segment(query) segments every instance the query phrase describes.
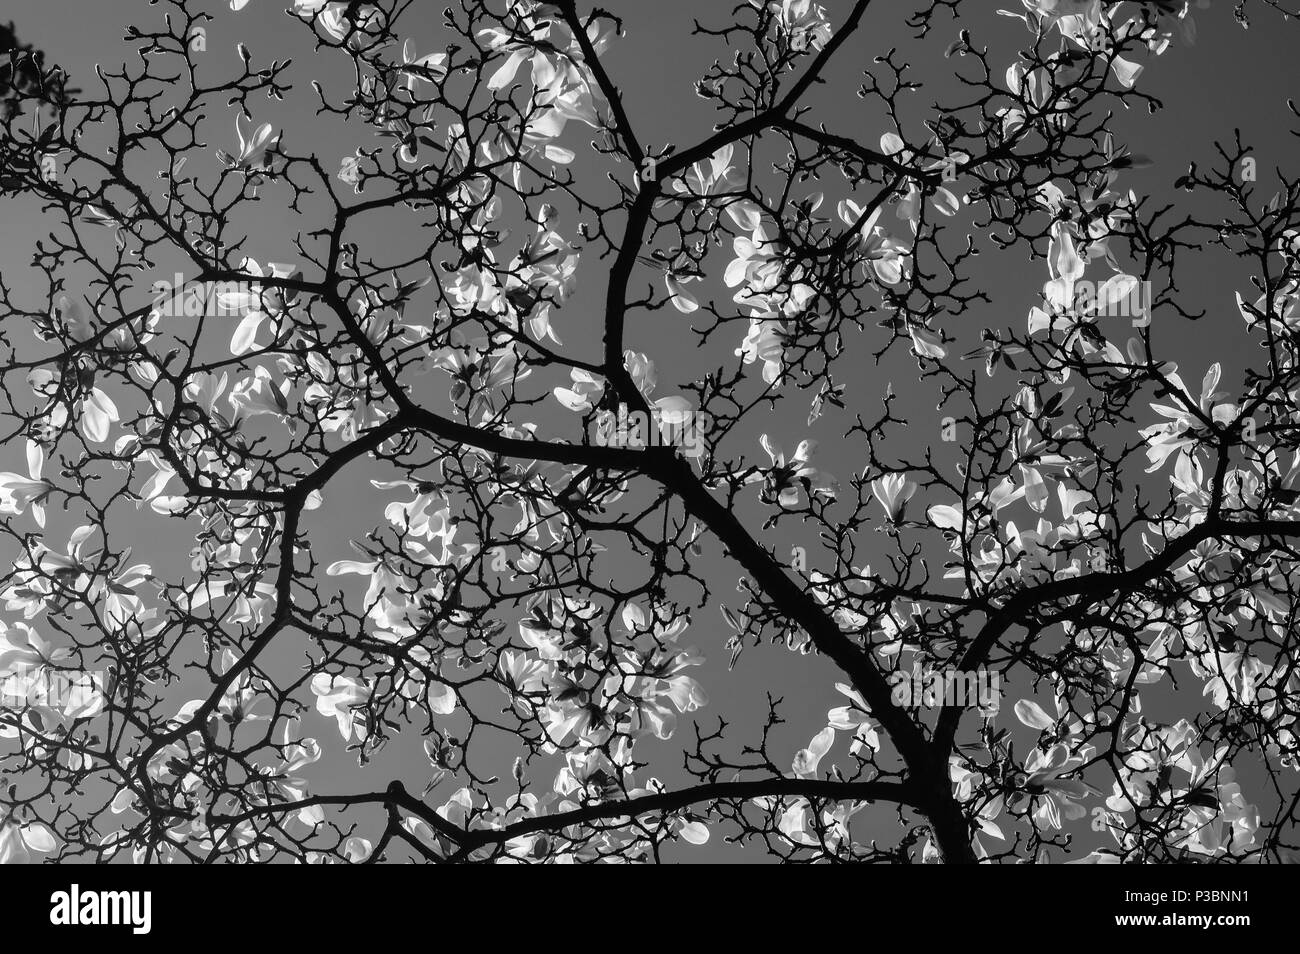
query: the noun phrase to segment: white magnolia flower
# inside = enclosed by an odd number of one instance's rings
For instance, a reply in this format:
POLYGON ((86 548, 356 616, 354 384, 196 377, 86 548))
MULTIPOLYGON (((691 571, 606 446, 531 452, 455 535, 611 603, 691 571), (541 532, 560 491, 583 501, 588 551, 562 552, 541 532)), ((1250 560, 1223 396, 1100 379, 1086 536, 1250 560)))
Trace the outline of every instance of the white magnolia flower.
POLYGON ((780 280, 782 264, 776 252, 776 246, 760 224, 749 237, 737 236, 733 239, 734 257, 724 272, 724 283, 730 288, 740 288, 734 299, 739 303, 745 304, 751 297, 771 290, 780 280))
POLYGON ((0 513, 21 514, 30 506, 35 520, 42 529, 45 525, 44 501, 52 489, 52 485, 42 477, 45 456, 43 448, 36 442, 29 440, 27 444, 28 475, 9 472, 0 472, 0 513))
POLYGON ((243 315, 232 337, 230 348, 233 355, 242 355, 254 346, 256 337, 263 323, 269 318, 279 319, 296 300, 296 292, 256 281, 260 278, 293 279, 301 276, 295 265, 268 262, 265 268, 251 258, 245 258, 239 271, 252 275, 255 279, 244 287, 218 292, 217 301, 221 313, 243 315))
POLYGON ((247 418, 261 414, 270 414, 282 417, 288 413, 288 394, 291 382, 286 380, 277 385, 266 367, 258 365, 255 369, 253 377, 241 380, 233 387, 228 398, 230 404, 241 418, 247 418))
POLYGON ((19 823, 6 812, 0 815, 0 864, 24 864, 32 861, 29 852, 48 853, 55 849, 56 841, 52 832, 45 824, 38 822, 19 823))
POLYGON ((1024 765, 1025 777, 1022 786, 1007 799, 1007 807, 1013 811, 1031 809, 1035 822, 1050 830, 1060 830, 1062 819, 1077 820, 1087 816, 1087 809, 1076 800, 1101 793, 1083 780, 1064 777, 1085 765, 1091 755, 1091 748, 1086 746, 1072 754, 1066 744, 1058 744, 1045 751, 1035 748, 1024 765))
MULTIPOLYGON (((1197 433, 1203 429, 1203 419, 1207 418, 1220 426, 1233 421, 1237 413, 1236 404, 1222 401, 1229 393, 1217 389, 1221 374, 1221 366, 1216 362, 1207 370, 1195 411, 1185 402, 1174 397, 1169 404, 1151 403, 1151 409, 1166 419, 1165 423, 1149 426, 1140 432, 1147 442, 1148 472, 1160 470, 1172 455, 1189 453, 1198 443, 1197 433)), ((1189 394, 1179 375, 1171 370, 1165 375, 1176 394, 1184 396, 1189 394)))
MULTIPOLYGON (((95 372, 89 368, 81 368, 78 374, 80 381, 79 396, 72 400, 72 412, 81 433, 91 443, 103 443, 107 441, 111 425, 119 420, 119 413, 116 405, 104 390, 95 384, 95 372)), ((44 368, 36 368, 28 374, 28 383, 34 393, 51 401, 53 406, 48 410, 47 421, 52 428, 59 429, 66 423, 68 416, 68 405, 60 401, 52 403, 61 396, 63 381, 56 373, 44 368)))
POLYGON ((421 57, 417 55, 414 42, 409 38, 404 41, 402 51, 403 64, 400 70, 403 76, 402 86, 413 95, 422 83, 430 83, 445 76, 447 55, 443 53, 429 54, 421 57))
MULTIPOLYGON (((864 220, 865 208, 850 198, 838 203, 837 210, 840 219, 848 226, 857 226, 859 248, 866 259, 872 275, 881 282, 888 285, 895 285, 902 279, 904 259, 908 252, 906 245, 888 235, 878 223, 884 205, 877 206, 864 220)), ((899 216, 911 215, 906 197, 899 205, 899 216)))
POLYGON ((873 494, 881 504, 890 523, 896 524, 901 521, 905 513, 907 503, 916 492, 918 486, 901 473, 892 473, 877 479, 872 483, 873 494))
POLYGON ((820 761, 831 748, 835 740, 835 728, 828 726, 820 731, 810 742, 806 748, 802 749, 795 755, 792 766, 793 773, 801 778, 815 777, 820 761))
MULTIPOLYGON (((483 34, 491 37, 490 44, 508 55, 488 80, 488 89, 501 92, 511 88, 521 67, 530 64, 531 98, 535 108, 531 109, 522 136, 525 149, 540 153, 552 162, 566 164, 574 159, 576 153, 554 142, 562 135, 569 120, 576 120, 594 128, 600 127, 598 107, 603 103, 596 87, 581 64, 584 58, 576 39, 570 38, 566 55, 529 45, 517 44, 498 31, 487 30, 483 34)), ((608 34, 589 36, 597 52, 608 42, 608 34)))
POLYGON ((767 434, 762 434, 759 441, 771 460, 771 467, 751 477, 750 482, 761 480, 764 484, 761 498, 764 502, 777 504, 783 507, 794 507, 804 492, 824 498, 833 499, 838 495, 836 481, 831 475, 811 465, 811 457, 816 448, 816 441, 802 440, 788 459, 781 445, 771 440, 767 434))
POLYGON ((264 123, 246 134, 241 123, 245 116, 241 113, 236 116, 235 127, 239 145, 238 152, 235 156, 218 149, 218 157, 229 167, 245 171, 265 168, 270 165, 270 158, 279 142, 280 136, 275 133, 270 123, 264 123))
POLYGON ((879 735, 869 715, 869 708, 865 700, 859 692, 844 683, 835 683, 836 690, 850 700, 850 705, 836 707, 829 710, 827 714, 829 728, 852 732, 854 737, 850 752, 855 755, 864 747, 874 752, 880 748, 879 735))
POLYGON ((735 354, 743 359, 744 364, 750 364, 758 361, 762 362, 762 378, 768 384, 774 384, 779 381, 783 373, 785 348, 782 323, 769 312, 751 318, 748 332, 740 348, 736 349, 735 354))
MULTIPOLYGON (((335 719, 342 739, 350 740, 357 729, 355 708, 365 704, 370 695, 370 689, 363 682, 346 676, 318 673, 312 678, 311 689, 316 698, 316 709, 321 714, 335 719)), ((359 735, 364 739, 365 729, 360 726, 359 735)))
POLYGON ((578 413, 591 409, 604 391, 604 381, 584 370, 575 368, 570 371, 572 387, 556 387, 553 392, 557 400, 569 410, 578 413))

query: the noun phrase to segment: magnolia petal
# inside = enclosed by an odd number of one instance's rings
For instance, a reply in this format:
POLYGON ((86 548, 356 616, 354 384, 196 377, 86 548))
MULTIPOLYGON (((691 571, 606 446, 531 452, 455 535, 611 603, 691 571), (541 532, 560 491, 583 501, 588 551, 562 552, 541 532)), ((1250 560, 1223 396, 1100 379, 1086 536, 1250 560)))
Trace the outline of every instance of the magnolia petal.
POLYGON ((931 522, 937 527, 941 529, 959 530, 962 525, 962 512, 956 507, 949 505, 933 505, 928 509, 927 514, 931 522))
POLYGON ((37 822, 24 825, 22 829, 22 837, 24 842, 30 850, 46 853, 54 850, 56 846, 56 839, 48 827, 42 823, 37 822))
POLYGON ((665 276, 665 283, 671 298, 671 302, 678 311, 684 314, 689 314, 699 309, 698 301, 686 291, 683 285, 674 276, 670 274, 665 276))
POLYGON ((457 707, 457 694, 453 688, 439 681, 431 680, 429 686, 427 694, 429 706, 432 711, 441 715, 450 715, 457 707))
POLYGON ((757 205, 749 200, 741 200, 727 205, 725 212, 738 228, 747 233, 751 233, 758 229, 761 222, 761 214, 757 205))
POLYGON ((947 355, 947 350, 942 344, 938 335, 928 329, 914 326, 910 330, 915 352, 918 356, 942 359, 947 355))
POLYGON ((708 827, 701 822, 695 821, 683 825, 679 831, 679 836, 689 843, 697 845, 702 845, 708 842, 710 837, 710 833, 708 827))
POLYGON ((378 562, 367 562, 348 560, 333 562, 326 570, 327 575, 334 576, 353 573, 364 575, 371 575, 378 566, 378 562))
POLYGON ((1096 298, 1096 311, 1100 314, 1113 314, 1115 306, 1129 298, 1138 285, 1138 279, 1132 275, 1120 274, 1111 277, 1098 288, 1096 298))
POLYGON ((960 210, 960 203, 956 196, 946 188, 939 187, 931 198, 931 203, 935 209, 945 216, 953 216, 960 210))
POLYGON ((829 726, 820 731, 812 740, 807 748, 802 749, 795 755, 792 766, 794 773, 802 777, 807 777, 816 773, 819 762, 832 746, 835 738, 835 729, 829 726))
POLYGON ((1015 704, 1014 709, 1017 718, 1026 726, 1042 731, 1053 727, 1055 723, 1037 703, 1031 700, 1020 700, 1015 704))
POLYGON ((499 90, 509 85, 514 79, 519 68, 529 55, 528 50, 517 50, 512 52, 502 65, 495 71, 488 81, 487 88, 491 90, 499 90))
POLYGON ((1117 81, 1126 88, 1132 88, 1135 84, 1144 67, 1140 64, 1134 63, 1121 57, 1115 57, 1111 65, 1117 81))

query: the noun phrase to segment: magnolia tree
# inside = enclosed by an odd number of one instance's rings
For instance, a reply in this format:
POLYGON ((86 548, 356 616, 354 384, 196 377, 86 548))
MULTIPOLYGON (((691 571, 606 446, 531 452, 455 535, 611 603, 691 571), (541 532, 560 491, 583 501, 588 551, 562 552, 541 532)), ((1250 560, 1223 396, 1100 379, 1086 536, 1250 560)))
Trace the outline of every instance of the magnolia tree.
POLYGON ((717 59, 694 86, 718 121, 672 144, 648 141, 619 72, 620 18, 569 0, 464 0, 419 23, 411 2, 297 0, 286 14, 316 49, 310 69, 243 46, 224 77, 203 66, 210 34, 248 4, 163 0, 126 32, 122 55, 68 95, 63 71, 16 50, 4 82, 3 203, 36 208, 29 257, 0 284, 4 454, 0 744, 0 860, 649 862, 749 849, 788 861, 1286 862, 1296 859, 1300 497, 1300 179, 1259 188, 1246 145, 1220 146, 1215 165, 1181 169, 1158 204, 1125 184, 1144 160, 1115 139, 1114 115, 1157 108, 1143 81, 1190 40, 1196 3, 1023 0, 1018 8, 754 0, 709 12, 694 31, 717 59), (1245 372, 1174 366, 1167 350, 1199 314, 1180 299, 1176 268, 1192 249, 1214 251, 1242 273, 1230 327, 1253 345, 1245 372), (974 329, 995 259, 1040 262, 1024 311, 974 329), (856 119, 817 106, 841 63, 858 71, 856 119), (331 131, 332 154, 264 117, 283 104, 331 131), (892 30, 940 49, 924 71, 873 39, 892 30), (840 694, 829 713, 778 684, 797 669, 840 694), (861 373, 872 361, 907 380, 907 396, 861 373), (748 690, 767 696, 756 719, 727 711, 748 690), (398 777, 417 755, 425 788, 398 777), (340 515, 369 527, 335 540, 340 515), (337 490, 359 476, 370 493, 337 490))

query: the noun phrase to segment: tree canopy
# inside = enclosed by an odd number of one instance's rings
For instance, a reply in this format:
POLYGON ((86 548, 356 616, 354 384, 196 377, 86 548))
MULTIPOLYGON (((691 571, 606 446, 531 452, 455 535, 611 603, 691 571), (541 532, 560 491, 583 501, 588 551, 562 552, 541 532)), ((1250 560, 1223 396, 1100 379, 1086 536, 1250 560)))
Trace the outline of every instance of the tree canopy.
MULTIPOLYGON (((1241 137, 1168 177, 1168 195, 1140 196, 1127 182, 1147 161, 1118 137, 1116 115, 1160 108, 1145 80, 1190 43, 1204 3, 1020 0, 999 11, 951 0, 910 4, 753 0, 701 12, 693 36, 717 57, 693 87, 717 121, 674 142, 651 141, 628 99, 630 85, 693 80, 624 75, 620 17, 570 0, 458 0, 434 16, 408 0, 294 0, 285 15, 315 50, 296 62, 250 35, 233 60, 209 50, 219 28, 269 0, 157 0, 79 90, 15 40, 3 83, 0 208, 29 209, 31 259, 0 279, 0 532, 11 567, 0 579, 0 861, 658 861, 731 847, 800 862, 1283 862, 1296 860, 1300 488, 1300 181, 1257 163, 1241 137), (1249 367, 1177 366, 1168 351, 1209 313, 1251 346, 1249 367), (1209 250, 1241 278, 1233 301, 1193 302, 1180 291, 1187 255, 1209 250), (993 322, 987 316, 997 261, 1034 262, 1035 303, 993 322), (856 71, 852 118, 824 98, 845 67, 856 71), (937 51, 918 68, 878 37, 898 33, 937 51), (810 711, 799 679, 835 687, 838 705, 810 711), (419 761, 420 784, 393 770, 419 761)), ((1265 2, 1236 19, 1283 18, 1265 2)))

